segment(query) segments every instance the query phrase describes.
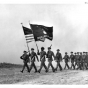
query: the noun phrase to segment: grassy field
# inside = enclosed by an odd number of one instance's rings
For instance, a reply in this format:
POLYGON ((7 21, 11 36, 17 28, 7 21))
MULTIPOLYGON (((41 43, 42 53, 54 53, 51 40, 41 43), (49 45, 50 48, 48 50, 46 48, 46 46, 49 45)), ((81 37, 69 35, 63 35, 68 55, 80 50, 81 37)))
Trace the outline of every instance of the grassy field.
POLYGON ((31 73, 29 73, 25 70, 27 69, 25 69, 24 73, 21 73, 20 71, 22 68, 21 64, 20 66, 16 66, 15 64, 15 66, 11 66, 11 65, 10 63, 9 67, 6 68, 6 67, 1 68, 0 66, 0 84, 30 84, 35 85, 33 84, 37 84, 41 85, 40 84, 44 85, 46 84, 53 85, 57 84, 55 85, 70 85, 75 84, 79 85, 81 84, 85 85, 83 84, 88 84, 88 70, 67 70, 59 71, 59 68, 58 71, 54 73, 50 70, 49 73, 45 73, 44 69, 43 71, 42 69, 41 73, 34 73, 34 70, 31 71, 31 73))

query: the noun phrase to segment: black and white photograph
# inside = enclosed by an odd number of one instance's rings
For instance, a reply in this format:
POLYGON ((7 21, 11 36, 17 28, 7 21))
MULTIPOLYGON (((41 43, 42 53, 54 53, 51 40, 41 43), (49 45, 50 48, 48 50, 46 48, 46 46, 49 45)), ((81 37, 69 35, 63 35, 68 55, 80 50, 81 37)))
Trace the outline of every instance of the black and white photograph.
POLYGON ((10 4, 6 4, 4 3, 0 4, 0 85, 5 84, 10 84, 25 85, 29 84, 30 85, 88 85, 88 2, 83 2, 83 4, 69 4, 61 3, 53 4, 55 3, 49 4, 44 3, 46 4, 41 3, 41 4, 36 3, 32 4, 31 3, 17 4, 16 3, 10 4))

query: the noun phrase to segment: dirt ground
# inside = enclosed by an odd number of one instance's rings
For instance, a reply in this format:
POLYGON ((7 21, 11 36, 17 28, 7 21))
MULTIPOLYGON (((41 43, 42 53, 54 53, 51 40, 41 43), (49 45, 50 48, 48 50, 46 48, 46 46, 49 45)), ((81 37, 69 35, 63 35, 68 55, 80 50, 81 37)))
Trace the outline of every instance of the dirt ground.
POLYGON ((59 71, 58 69, 58 71, 54 73, 50 70, 49 73, 45 73, 45 72, 43 69, 41 73, 34 73, 34 71, 33 69, 31 73, 27 73, 26 69, 24 72, 25 73, 20 73, 21 68, 12 68, 6 69, 8 68, 2 68, 4 69, 0 69, 0 84, 30 84, 34 85, 36 84, 40 85, 41 84, 46 85, 44 84, 53 85, 74 85, 72 84, 79 85, 88 85, 88 70, 83 70, 85 71, 81 70, 67 70, 59 71))

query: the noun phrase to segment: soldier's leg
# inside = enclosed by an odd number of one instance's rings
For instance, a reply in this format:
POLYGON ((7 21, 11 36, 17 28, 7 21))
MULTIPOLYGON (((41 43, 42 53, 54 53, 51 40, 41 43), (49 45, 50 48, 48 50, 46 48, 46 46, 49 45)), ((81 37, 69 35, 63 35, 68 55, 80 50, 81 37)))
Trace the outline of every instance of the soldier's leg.
POLYGON ((72 68, 72 61, 71 63, 71 70, 72 68))
POLYGON ((55 68, 56 72, 58 67, 58 62, 56 62, 57 63, 56 66, 56 70, 55 68))
POLYGON ((34 62, 33 65, 33 66, 35 70, 35 72, 37 72, 37 68, 34 62))
POLYGON ((27 68, 27 70, 29 73, 29 67, 27 63, 25 64, 27 68))
POLYGON ((66 65, 69 70, 69 68, 68 61, 67 63, 66 61, 66 65))
POLYGON ((40 69, 38 70, 39 74, 43 66, 43 63, 41 61, 40 69))
POLYGON ((74 62, 72 63, 73 69, 75 69, 74 62))
POLYGON ((66 63, 65 61, 65 65, 64 69, 66 69, 66 63))
POLYGON ((50 64, 50 60, 48 63, 48 70, 49 72, 50 64))
POLYGON ((25 68, 25 62, 24 64, 21 72, 23 73, 23 72, 25 68))
POLYGON ((32 69, 33 67, 33 62, 32 61, 29 69, 29 73, 32 69))
POLYGON ((52 61, 50 64, 52 68, 52 71, 55 72, 55 70, 52 64, 52 61))
POLYGON ((44 61, 43 65, 46 71, 47 73, 48 71, 48 69, 46 65, 45 66, 45 62, 44 61))
POLYGON ((59 67, 61 71, 62 69, 62 65, 61 67, 60 63, 59 61, 59 67))

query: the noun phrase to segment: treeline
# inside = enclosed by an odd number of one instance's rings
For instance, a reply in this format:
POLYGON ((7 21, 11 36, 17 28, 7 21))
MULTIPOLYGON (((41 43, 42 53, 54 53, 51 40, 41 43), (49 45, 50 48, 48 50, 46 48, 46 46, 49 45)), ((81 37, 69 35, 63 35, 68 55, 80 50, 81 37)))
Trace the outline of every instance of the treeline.
POLYGON ((17 64, 7 63, 3 62, 5 63, 0 63, 0 68, 19 68, 23 66, 19 64, 17 64))

